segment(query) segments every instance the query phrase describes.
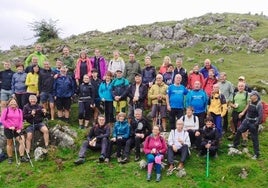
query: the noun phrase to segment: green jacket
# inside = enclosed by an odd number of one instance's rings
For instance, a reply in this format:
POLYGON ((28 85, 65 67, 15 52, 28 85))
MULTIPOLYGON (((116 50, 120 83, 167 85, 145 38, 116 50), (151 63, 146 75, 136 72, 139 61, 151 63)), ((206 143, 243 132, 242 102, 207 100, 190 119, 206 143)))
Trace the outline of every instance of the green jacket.
POLYGON ((40 52, 35 51, 35 52, 29 55, 25 61, 25 67, 29 66, 31 63, 33 55, 34 57, 35 55, 38 59, 38 65, 42 68, 43 68, 43 64, 45 60, 46 61, 48 60, 46 56, 40 52))

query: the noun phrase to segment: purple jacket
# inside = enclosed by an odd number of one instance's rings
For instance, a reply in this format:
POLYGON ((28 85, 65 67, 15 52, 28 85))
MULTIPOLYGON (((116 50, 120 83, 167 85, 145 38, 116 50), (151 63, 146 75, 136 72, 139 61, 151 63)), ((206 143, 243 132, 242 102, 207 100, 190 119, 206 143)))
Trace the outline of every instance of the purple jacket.
MULTIPOLYGON (((99 65, 100 73, 100 77, 103 81, 105 75, 107 71, 107 63, 104 57, 100 56, 99 59, 99 65)), ((97 70, 99 69, 95 67, 96 56, 95 58, 95 56, 90 58, 92 66, 92 68, 96 68, 97 70)))

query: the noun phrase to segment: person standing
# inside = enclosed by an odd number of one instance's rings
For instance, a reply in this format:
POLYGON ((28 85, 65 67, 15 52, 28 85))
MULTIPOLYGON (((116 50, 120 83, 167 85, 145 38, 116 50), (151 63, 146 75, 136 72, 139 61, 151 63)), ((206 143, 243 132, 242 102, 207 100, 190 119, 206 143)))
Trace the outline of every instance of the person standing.
POLYGON ((102 56, 100 51, 97 47, 94 52, 95 56, 90 58, 90 60, 92 64, 92 69, 96 69, 98 74, 98 78, 102 80, 104 80, 105 75, 107 71, 107 63, 106 59, 102 56))
POLYGON ((130 62, 126 63, 123 75, 124 79, 125 77, 132 85, 135 81, 135 74, 137 73, 141 73, 141 68, 139 62, 137 62, 135 58, 135 54, 134 53, 130 53, 129 56, 129 61, 130 62))
POLYGON ((249 130, 253 142, 254 154, 252 158, 252 159, 257 160, 260 156, 259 146, 258 131, 259 124, 261 124, 262 120, 263 113, 263 109, 260 96, 258 92, 253 90, 250 94, 250 102, 246 113, 245 118, 238 129, 234 139, 233 144, 230 144, 229 147, 233 147, 237 148, 240 143, 241 134, 249 130))
POLYGON ((170 85, 167 90, 166 103, 167 101, 167 109, 169 112, 169 119, 170 129, 172 129, 174 130, 176 126, 175 125, 176 119, 179 119, 183 114, 185 107, 184 102, 185 97, 188 92, 188 91, 184 86, 180 84, 182 79, 181 75, 179 74, 178 73, 175 77, 174 84, 170 85))
POLYGON ((176 66, 174 70, 174 76, 172 82, 173 83, 174 83, 174 79, 176 74, 180 74, 182 78, 181 84, 186 87, 187 87, 188 82, 188 78, 187 71, 186 69, 182 67, 183 59, 181 58, 177 58, 176 61, 176 66))
POLYGON ((66 46, 65 46, 62 51, 62 55, 60 59, 60 60, 64 66, 66 66, 68 70, 67 74, 71 76, 72 77, 74 77, 75 64, 73 56, 70 55, 70 51, 68 47, 66 46))
POLYGON ((29 66, 31 61, 32 61, 32 57, 34 56, 38 58, 38 63, 39 67, 43 68, 43 62, 48 60, 46 56, 42 53, 42 48, 41 44, 36 44, 35 47, 35 51, 26 58, 25 63, 25 67, 29 66))
POLYGON ((118 50, 115 50, 113 53, 113 57, 108 64, 108 71, 110 71, 114 76, 116 72, 118 70, 119 70, 123 73, 125 69, 125 63, 122 57, 120 57, 120 54, 118 50))
POLYGON ((219 74, 218 69, 214 66, 211 64, 211 60, 209 59, 205 59, 204 64, 204 65, 200 70, 199 72, 202 74, 205 79, 208 77, 208 71, 211 69, 215 70, 214 71, 215 76, 218 80, 219 74))
POLYGON ((6 108, 2 111, 1 120, 2 123, 4 127, 4 135, 6 136, 7 140, 7 146, 6 146, 8 158, 8 162, 10 165, 13 161, 13 156, 12 152, 13 148, 13 139, 15 136, 15 138, 19 143, 19 149, 20 161, 23 162, 27 162, 30 160, 24 156, 25 149, 25 140, 24 135, 20 135, 23 128, 23 113, 21 109, 19 109, 17 102, 15 98, 11 98, 8 102, 7 104, 7 108, 6 108))
POLYGON ((79 57, 76 64, 75 71, 75 78, 77 86, 79 86, 83 81, 83 77, 86 73, 90 78, 91 74, 92 66, 90 59, 87 56, 87 55, 86 51, 81 51, 79 55, 79 57))

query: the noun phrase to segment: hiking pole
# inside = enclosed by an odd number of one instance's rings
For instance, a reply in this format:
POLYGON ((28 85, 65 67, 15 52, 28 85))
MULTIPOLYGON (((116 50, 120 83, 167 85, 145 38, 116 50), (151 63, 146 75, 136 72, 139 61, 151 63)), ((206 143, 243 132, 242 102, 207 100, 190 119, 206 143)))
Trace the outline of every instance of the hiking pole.
MULTIPOLYGON (((210 176, 209 175, 209 148, 207 148, 207 152, 206 163, 206 177, 210 176)), ((208 141, 208 144, 211 144, 211 141, 208 141)))
POLYGON ((14 129, 13 134, 13 143, 15 154, 16 163, 16 167, 17 167, 21 164, 20 163, 18 159, 18 156, 16 142, 14 131, 15 131, 14 129))
MULTIPOLYGON (((33 164, 28 151, 27 152, 25 144, 23 141, 23 146, 27 156, 29 160, 31 166, 34 168, 33 164)), ((21 133, 19 136, 20 139, 22 139, 21 133)))

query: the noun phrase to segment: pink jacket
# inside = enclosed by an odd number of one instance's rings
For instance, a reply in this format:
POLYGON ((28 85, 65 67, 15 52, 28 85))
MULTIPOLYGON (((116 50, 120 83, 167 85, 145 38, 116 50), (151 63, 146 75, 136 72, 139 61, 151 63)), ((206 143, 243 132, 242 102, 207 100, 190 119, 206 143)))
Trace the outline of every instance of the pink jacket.
MULTIPOLYGON (((80 77, 80 68, 82 60, 80 57, 77 61, 75 71, 75 79, 83 79, 81 78, 80 77)), ((91 60, 88 58, 86 58, 87 70, 88 76, 91 76, 91 72, 92 68, 91 60)))
POLYGON ((1 116, 1 121, 5 129, 6 128, 15 127, 16 130, 21 130, 23 127, 23 113, 21 109, 18 108, 14 109, 9 107, 5 109, 4 109, 1 116))
POLYGON ((167 150, 167 145, 164 138, 160 136, 154 137, 151 135, 150 135, 146 137, 144 144, 144 153, 147 154, 151 153, 151 151, 154 147, 155 148, 157 152, 161 154, 165 154, 167 150))

